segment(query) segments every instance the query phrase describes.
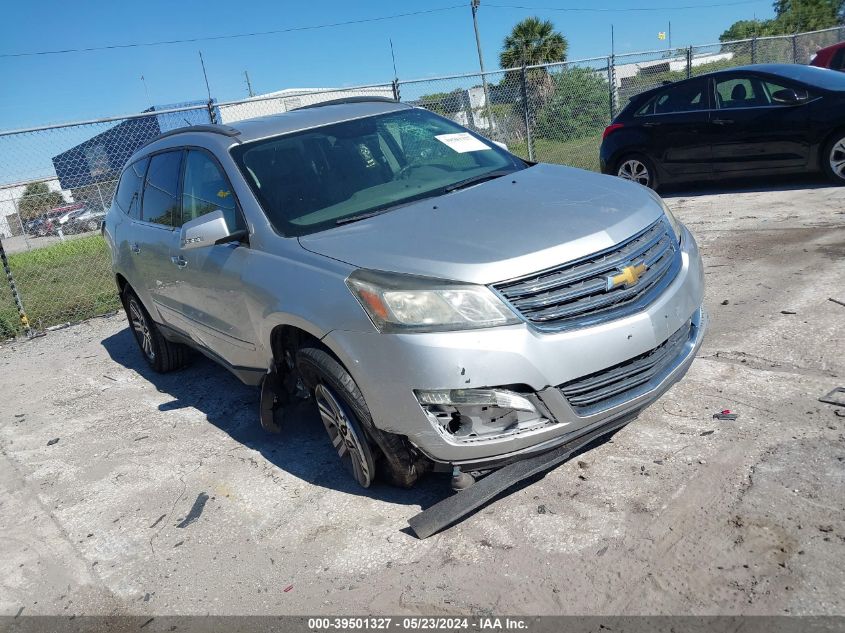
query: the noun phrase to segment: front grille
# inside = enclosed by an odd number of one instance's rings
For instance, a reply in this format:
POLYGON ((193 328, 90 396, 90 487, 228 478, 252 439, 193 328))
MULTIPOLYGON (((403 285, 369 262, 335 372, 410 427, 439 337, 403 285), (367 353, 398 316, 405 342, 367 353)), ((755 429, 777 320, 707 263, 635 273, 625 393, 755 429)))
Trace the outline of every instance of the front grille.
POLYGON ((648 390, 661 381, 676 362, 677 358, 683 353, 692 333, 693 326, 690 320, 663 343, 650 351, 631 359, 608 368, 563 384, 558 387, 578 415, 588 415, 606 409, 633 398, 648 390))
POLYGON ((680 267, 681 261, 678 244, 668 223, 661 218, 643 231, 607 250, 561 266, 514 280, 492 285, 520 314, 539 329, 553 331, 589 326, 631 314, 652 301, 672 281, 680 267), (616 274, 627 266, 645 263, 648 268, 632 286, 621 286, 608 290, 607 276, 616 274))

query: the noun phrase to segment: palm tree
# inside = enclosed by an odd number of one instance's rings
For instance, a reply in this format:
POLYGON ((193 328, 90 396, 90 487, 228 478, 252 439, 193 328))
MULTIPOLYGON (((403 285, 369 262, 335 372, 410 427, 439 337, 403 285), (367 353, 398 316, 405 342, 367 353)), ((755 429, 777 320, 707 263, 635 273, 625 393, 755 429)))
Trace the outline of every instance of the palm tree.
POLYGON ((504 39, 503 48, 500 54, 500 64, 502 68, 513 68, 519 66, 565 61, 568 49, 568 43, 565 36, 555 30, 552 22, 535 17, 528 17, 515 25, 509 35, 504 39))

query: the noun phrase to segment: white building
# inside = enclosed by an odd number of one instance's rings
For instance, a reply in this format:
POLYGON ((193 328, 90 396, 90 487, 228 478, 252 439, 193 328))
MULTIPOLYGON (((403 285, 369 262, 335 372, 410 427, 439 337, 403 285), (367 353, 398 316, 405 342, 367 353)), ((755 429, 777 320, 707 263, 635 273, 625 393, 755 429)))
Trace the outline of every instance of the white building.
MULTIPOLYGON (((687 59, 684 55, 664 59, 633 63, 614 65, 614 72, 615 84, 617 88, 625 88, 630 87, 634 84, 642 84, 642 76, 672 71, 685 71, 687 67, 687 59)), ((719 61, 727 61, 734 58, 734 52, 726 52, 694 56, 691 61, 692 68, 719 61)))
POLYGON ((227 124, 246 119, 286 112, 304 106, 342 98, 361 96, 372 96, 393 98, 392 88, 388 86, 347 89, 339 88, 292 88, 255 96, 246 101, 230 104, 223 104, 218 107, 221 117, 221 123, 227 124))
POLYGON ((15 234, 20 234, 22 230, 21 223, 17 214, 19 201, 23 196, 27 186, 35 182, 44 182, 50 191, 60 192, 67 202, 72 202, 73 198, 69 192, 62 190, 58 178, 44 179, 0 185, 0 238, 7 238, 15 234))

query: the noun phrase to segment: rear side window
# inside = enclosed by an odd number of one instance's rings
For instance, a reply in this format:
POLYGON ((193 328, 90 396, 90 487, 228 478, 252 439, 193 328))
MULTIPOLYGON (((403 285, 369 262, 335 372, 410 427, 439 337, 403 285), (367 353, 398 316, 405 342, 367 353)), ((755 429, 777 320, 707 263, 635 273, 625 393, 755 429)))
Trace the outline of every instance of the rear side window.
POLYGON ((706 80, 698 80, 674 86, 659 94, 654 101, 654 114, 662 114, 695 111, 708 108, 706 92, 706 80))
POLYGON ((144 190, 142 206, 142 220, 149 222, 172 227, 181 226, 181 221, 178 194, 179 179, 183 153, 181 150, 153 155, 147 172, 144 190))
POLYGON ((148 162, 147 157, 134 163, 126 168, 121 176, 115 197, 115 202, 122 211, 134 219, 140 219, 141 192, 143 180, 148 162))
POLYGON ((635 116, 644 116, 656 114, 665 114, 704 110, 709 107, 706 91, 707 83, 703 78, 670 87, 658 93, 655 97, 648 100, 635 111, 635 116))
POLYGON ((222 211, 230 232, 243 228, 232 187, 227 178, 215 160, 203 151, 189 150, 187 154, 182 196, 182 224, 217 210, 222 211))

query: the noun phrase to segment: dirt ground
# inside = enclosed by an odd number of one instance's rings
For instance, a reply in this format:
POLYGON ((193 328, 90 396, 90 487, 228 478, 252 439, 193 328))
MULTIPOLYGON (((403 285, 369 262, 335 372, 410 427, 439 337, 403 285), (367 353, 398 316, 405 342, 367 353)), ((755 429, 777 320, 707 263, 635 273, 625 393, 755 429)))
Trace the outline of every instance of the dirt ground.
POLYGON ((845 307, 827 299, 845 300, 845 189, 804 181, 775 191, 763 186, 669 194, 666 200, 696 235, 705 259, 710 330, 699 358, 681 383, 606 443, 491 504, 452 529, 423 541, 405 531, 409 517, 448 494, 448 479, 432 475, 411 492, 379 485, 366 492, 355 488, 340 469, 314 413, 302 406, 281 437, 264 436, 257 424, 258 393, 207 360, 197 357, 190 368, 167 376, 153 375, 144 367, 122 315, 90 321, 0 350, 0 614, 490 614, 845 614, 845 416, 845 409, 817 402, 819 397, 845 382, 845 307), (728 408, 741 414, 736 422, 714 421, 711 413, 728 408))

